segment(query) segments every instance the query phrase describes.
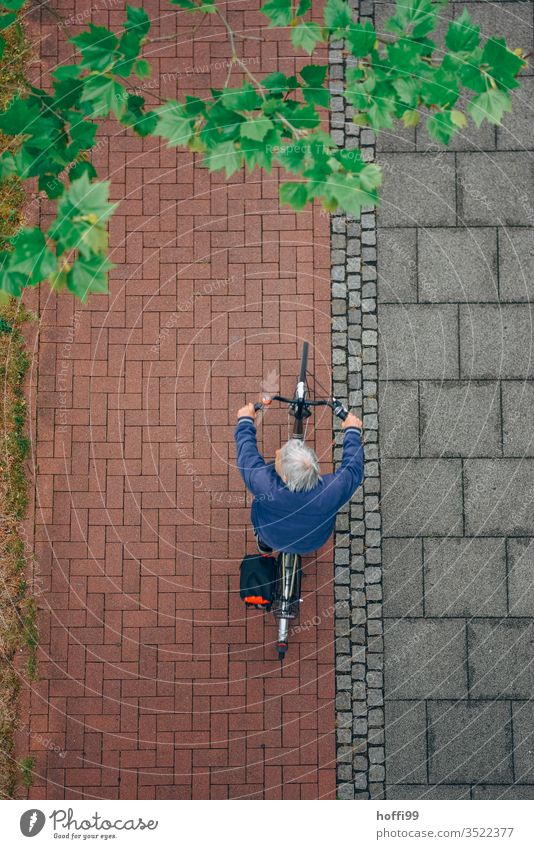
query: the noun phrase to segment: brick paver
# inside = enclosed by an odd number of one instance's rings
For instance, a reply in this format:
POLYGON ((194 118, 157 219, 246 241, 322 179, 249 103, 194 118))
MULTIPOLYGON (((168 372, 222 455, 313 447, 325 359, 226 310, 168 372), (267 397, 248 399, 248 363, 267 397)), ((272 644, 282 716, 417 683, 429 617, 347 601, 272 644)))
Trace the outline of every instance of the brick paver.
MULTIPOLYGON (((122 202, 110 228, 111 258, 116 264, 109 296, 92 297, 83 308, 67 294, 40 293, 40 327, 35 363, 38 391, 32 398, 37 495, 33 519, 29 524, 37 557, 35 576, 40 592, 40 680, 22 694, 24 728, 17 735, 18 755, 32 754, 37 759, 31 798, 332 798, 335 785, 332 572, 330 549, 306 560, 301 624, 316 623, 294 634, 284 668, 275 660, 273 619, 244 611, 238 595, 238 565, 252 543, 244 489, 235 465, 233 438, 235 410, 267 381, 284 392, 291 391, 302 338, 314 343, 314 367, 323 385, 330 379, 330 292, 328 219, 315 210, 297 214, 278 208, 276 176, 238 174, 228 181, 193 164, 192 155, 161 147, 157 140, 141 140, 110 122, 103 126, 94 160, 100 175, 110 175, 113 199, 122 202)), ((168 3, 144 2, 154 24, 154 36, 176 34, 176 40, 158 42, 151 55, 154 72, 148 91, 171 97, 189 92, 203 94, 226 75, 229 49, 220 27, 205 25, 192 41, 190 18, 168 3)), ((229 10, 233 26, 247 31, 242 54, 261 71, 294 71, 294 52, 284 35, 261 28, 255 0, 229 10)), ((61 15, 117 27, 124 17, 124 3, 60 2, 61 15)), ((70 50, 54 19, 43 12, 40 27, 43 69, 70 58, 70 50)), ((259 432, 267 456, 286 434, 284 413, 272 410, 259 432)), ((316 447, 327 467, 331 457, 331 417, 326 414, 314 418, 316 447)), ((40 218, 44 224, 50 211, 43 204, 40 218)))

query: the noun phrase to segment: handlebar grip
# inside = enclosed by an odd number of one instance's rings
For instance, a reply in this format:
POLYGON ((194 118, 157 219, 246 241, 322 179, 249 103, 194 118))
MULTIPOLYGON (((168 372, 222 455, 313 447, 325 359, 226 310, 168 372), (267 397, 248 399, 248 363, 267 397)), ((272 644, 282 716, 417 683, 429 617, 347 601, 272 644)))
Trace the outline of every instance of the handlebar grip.
POLYGON ((273 400, 271 395, 264 393, 260 402, 256 402, 254 405, 255 412, 258 412, 262 410, 267 406, 271 404, 272 400, 273 400))
POLYGON ((344 407, 344 406, 340 401, 334 400, 333 412, 340 420, 345 421, 349 413, 348 409, 344 407))

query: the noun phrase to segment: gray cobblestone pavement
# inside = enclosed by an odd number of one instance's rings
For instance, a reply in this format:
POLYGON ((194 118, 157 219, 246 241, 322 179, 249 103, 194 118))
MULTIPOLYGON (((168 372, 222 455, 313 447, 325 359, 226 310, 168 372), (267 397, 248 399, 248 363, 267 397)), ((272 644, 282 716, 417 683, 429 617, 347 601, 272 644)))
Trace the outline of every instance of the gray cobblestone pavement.
MULTIPOLYGON (((386 170, 382 206, 378 214, 378 296, 380 439, 382 493, 385 660, 385 777, 387 798, 534 798, 533 706, 534 686, 533 628, 534 624, 534 471, 533 452, 534 368, 532 296, 534 264, 534 77, 527 78, 502 129, 485 128, 455 142, 455 150, 438 153, 421 131, 398 140, 391 134, 378 155, 386 170)), ((505 34, 513 45, 533 50, 533 4, 529 2, 465 3, 485 33, 505 34)), ((386 4, 376 4, 378 21, 388 14, 386 4)))
MULTIPOLYGON (((333 337, 336 390, 343 394, 345 369, 349 379, 349 402, 363 413, 367 435, 365 488, 340 517, 336 537, 338 780, 339 798, 444 799, 534 799, 534 431, 534 365, 532 297, 534 286, 534 71, 531 65, 502 128, 485 127, 460 135, 448 151, 439 151, 422 129, 383 133, 376 145, 376 157, 386 172, 380 211, 366 211, 359 223, 338 215, 332 218, 333 337)), ((534 3, 521 1, 467 2, 452 7, 456 14, 466 5, 485 34, 505 35, 513 46, 534 51, 534 3)), ((349 110, 335 100, 331 126, 339 142, 361 146, 367 159, 375 157, 374 134, 353 127, 349 110)), ((377 27, 391 14, 392 4, 354 0, 361 19, 374 16, 377 27)), ((339 45, 331 45, 332 90, 344 72, 339 45)))

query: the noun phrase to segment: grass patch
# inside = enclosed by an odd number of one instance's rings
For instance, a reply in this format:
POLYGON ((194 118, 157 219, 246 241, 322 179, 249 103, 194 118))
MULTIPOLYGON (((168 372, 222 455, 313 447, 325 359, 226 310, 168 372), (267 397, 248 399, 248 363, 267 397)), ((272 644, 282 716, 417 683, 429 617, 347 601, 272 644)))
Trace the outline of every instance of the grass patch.
POLYGON ((21 776, 22 781, 25 787, 28 789, 32 786, 33 781, 33 777, 32 773, 35 766, 35 759, 31 757, 27 757, 22 759, 19 765, 20 766, 21 776))
POLYGON ((29 447, 26 431, 27 419, 24 385, 30 363, 21 329, 31 317, 17 302, 8 305, 0 307, 0 316, 9 328, 0 330, 0 562, 1 566, 0 599, 0 797, 9 798, 15 791, 17 779, 17 766, 14 759, 13 733, 18 723, 18 696, 20 685, 20 664, 14 662, 22 650, 26 653, 26 676, 34 680, 37 676, 37 664, 36 657, 38 641, 36 600, 29 595, 25 576, 26 564, 26 552, 20 524, 26 512, 28 500, 28 485, 25 470, 29 447))
MULTIPOLYGON (((13 737, 18 724, 18 698, 21 676, 20 664, 16 660, 21 651, 25 652, 27 678, 37 678, 37 652, 38 640, 36 600, 29 595, 26 579, 26 552, 21 526, 28 505, 28 486, 25 467, 29 446, 27 435, 27 412, 24 385, 30 362, 21 330, 24 324, 33 317, 19 302, 9 299, 0 303, 0 616, 0 798, 11 798, 15 795, 19 779, 26 788, 31 787, 34 758, 26 757, 18 765, 15 760, 13 737)), ((7 44, 0 65, 0 110, 4 108, 16 92, 26 88, 25 67, 30 55, 30 49, 21 24, 17 22, 2 33, 7 44)), ((21 179, 12 175, 0 185, 0 217, 2 221, 2 236, 13 236, 24 223, 24 212, 27 199, 21 179)), ((12 142, 0 133, 0 148, 9 150, 12 142)), ((8 243, 0 237, 0 249, 5 249, 8 243)))
MULTIPOLYGON (((18 21, 10 27, 2 32, 6 45, 1 62, 0 73, 0 110, 4 109, 17 91, 27 89, 25 70, 30 54, 30 47, 27 41, 22 25, 18 21)), ((21 180, 16 175, 12 175, 0 184, 0 218, 3 234, 12 235, 22 226, 24 218, 24 207, 26 200, 26 194, 21 180)), ((13 141, 11 137, 6 137, 0 131, 0 150, 13 150, 13 141)), ((0 248, 5 248, 5 242, 0 239, 0 248)))

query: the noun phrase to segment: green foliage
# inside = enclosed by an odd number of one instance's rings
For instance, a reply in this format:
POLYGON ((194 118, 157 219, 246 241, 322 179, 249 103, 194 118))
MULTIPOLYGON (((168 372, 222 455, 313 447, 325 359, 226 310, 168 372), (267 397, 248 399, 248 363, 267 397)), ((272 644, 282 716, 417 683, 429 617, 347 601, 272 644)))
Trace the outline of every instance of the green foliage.
MULTIPOLYGON (((244 83, 230 88, 228 79, 205 99, 189 96, 149 109, 131 81, 150 76, 150 63, 142 57, 142 46, 149 39, 150 21, 144 9, 127 6, 125 23, 117 32, 92 24, 70 40, 79 55, 78 63, 59 66, 54 72, 52 93, 27 85, 25 91, 15 93, 0 114, 0 130, 13 141, 0 157, 0 180, 38 178, 39 189, 57 202, 57 215, 46 234, 35 228, 25 228, 0 251, 0 290, 18 296, 24 288, 47 279, 55 290, 66 288, 83 300, 92 292, 107 292, 107 222, 115 207, 108 200, 108 183, 99 183, 86 154, 92 149, 99 120, 111 117, 140 136, 159 136, 168 147, 186 148, 198 155, 209 171, 222 171, 228 179, 241 168, 270 170, 277 164, 291 179, 280 182, 280 201, 298 210, 317 199, 327 211, 340 208, 357 217, 364 206, 376 205, 382 176, 378 166, 364 162, 357 151, 341 151, 329 134, 320 129, 323 110, 330 106, 326 66, 305 62, 295 77, 277 71, 258 80, 236 54, 236 40, 225 14, 216 4, 202 0, 170 0, 185 13, 211 15, 228 31, 232 48, 232 66, 244 74, 244 83)), ((378 131, 394 128, 397 122, 411 128, 425 118, 429 135, 443 145, 465 127, 469 115, 478 127, 485 120, 495 125, 511 107, 509 91, 519 85, 517 77, 525 62, 520 51, 511 51, 501 37, 491 37, 481 44, 480 31, 466 10, 449 23, 442 48, 431 38, 446 0, 397 0, 395 11, 386 24, 387 37, 379 36, 369 22, 356 21, 347 0, 327 0, 321 20, 312 15, 311 0, 269 0, 261 7, 270 27, 289 28, 295 51, 308 56, 331 38, 342 41, 353 60, 342 96, 355 108, 355 123, 378 131)), ((0 24, 9 32, 12 11, 20 6, 19 0, 0 0, 5 12, 0 24)))
POLYGON ((21 773, 21 777, 23 785, 28 789, 30 789, 32 785, 33 781, 33 770, 35 767, 35 759, 32 757, 25 757, 20 761, 19 765, 21 773))

